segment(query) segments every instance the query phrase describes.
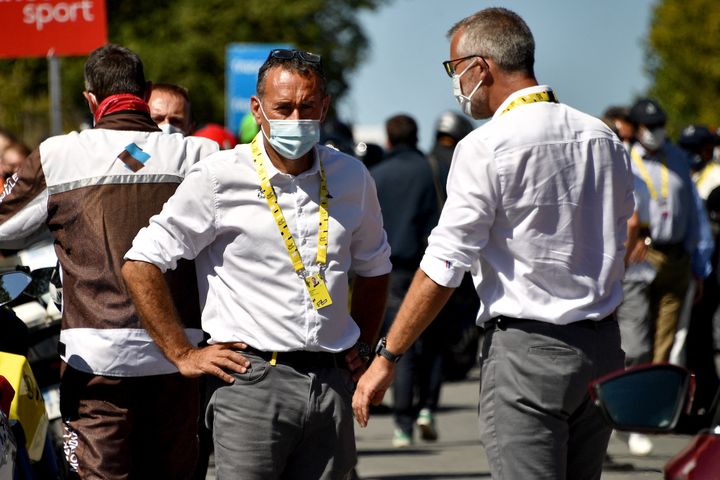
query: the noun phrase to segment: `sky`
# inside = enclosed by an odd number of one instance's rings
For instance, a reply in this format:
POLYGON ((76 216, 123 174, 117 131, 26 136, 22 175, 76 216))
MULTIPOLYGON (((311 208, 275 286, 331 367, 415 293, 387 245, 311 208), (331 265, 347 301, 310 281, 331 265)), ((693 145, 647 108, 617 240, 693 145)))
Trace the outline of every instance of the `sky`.
POLYGON ((536 44, 535 71, 538 82, 552 86, 560 101, 592 115, 600 116, 609 105, 630 105, 638 96, 643 96, 650 83, 644 64, 644 40, 648 33, 654 0, 498 0, 491 2, 480 0, 389 0, 388 4, 373 12, 365 12, 358 16, 370 43, 367 60, 350 76, 350 90, 337 106, 341 119, 353 125, 356 138, 384 142, 383 123, 390 116, 400 113, 410 114, 419 124, 420 149, 427 150, 432 146, 435 119, 445 110, 459 108, 452 94, 451 79, 445 74, 441 62, 449 58, 449 41, 445 34, 457 21, 485 7, 498 6, 509 8, 522 16, 533 32, 536 44))

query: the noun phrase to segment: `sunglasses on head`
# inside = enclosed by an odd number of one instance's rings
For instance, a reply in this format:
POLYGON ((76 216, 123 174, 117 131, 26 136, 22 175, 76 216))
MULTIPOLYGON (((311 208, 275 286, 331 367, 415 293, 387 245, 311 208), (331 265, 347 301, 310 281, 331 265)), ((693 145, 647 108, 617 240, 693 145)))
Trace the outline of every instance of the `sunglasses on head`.
POLYGON ((275 58, 285 60, 291 60, 297 58, 308 63, 317 64, 321 64, 321 56, 314 53, 295 50, 285 49, 274 49, 269 54, 268 58, 275 58))

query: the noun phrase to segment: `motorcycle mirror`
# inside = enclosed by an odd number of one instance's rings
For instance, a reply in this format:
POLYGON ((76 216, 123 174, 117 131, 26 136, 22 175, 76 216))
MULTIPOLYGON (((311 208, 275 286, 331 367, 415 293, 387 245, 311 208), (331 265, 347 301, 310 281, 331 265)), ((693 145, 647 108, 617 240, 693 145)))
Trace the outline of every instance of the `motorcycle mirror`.
POLYGON ((31 278, 32 280, 29 286, 25 289, 24 293, 29 296, 37 299, 49 291, 50 281, 55 271, 55 267, 46 267, 33 270, 31 273, 31 278))
POLYGON ((670 432, 674 428, 685 406, 689 409, 694 392, 694 376, 690 371, 678 366, 667 364, 653 364, 640 366, 612 373, 591 383, 590 392, 596 404, 612 427, 618 430, 652 433, 670 432))
POLYGON ((26 273, 18 271, 13 271, 0 274, 0 306, 8 303, 17 298, 31 282, 31 277, 26 273))

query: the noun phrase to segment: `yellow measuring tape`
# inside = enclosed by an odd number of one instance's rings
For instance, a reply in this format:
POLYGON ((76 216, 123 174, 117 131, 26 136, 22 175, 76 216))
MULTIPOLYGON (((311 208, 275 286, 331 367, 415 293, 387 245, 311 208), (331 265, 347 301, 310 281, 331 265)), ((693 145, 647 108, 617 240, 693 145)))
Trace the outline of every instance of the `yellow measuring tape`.
MULTIPOLYGON (((646 167, 640 155, 634 146, 631 151, 631 157, 636 166, 637 167, 642 178, 645 182, 647 186, 652 199, 657 201, 658 197, 657 191, 650 177, 646 167)), ((660 161, 661 167, 661 198, 664 199, 668 198, 669 184, 669 172, 664 155, 661 155, 660 161)))
MULTIPOLYGON (((260 186, 278 228, 291 260, 295 272, 304 280, 314 307, 318 309, 331 305, 332 301, 324 281, 320 272, 311 274, 306 270, 299 251, 280 207, 269 179, 262 152, 255 137, 251 143, 251 149, 253 160, 260 182, 260 186)), ((328 202, 329 196, 326 177, 321 161, 318 159, 320 167, 320 193, 319 216, 318 247, 316 261, 321 268, 327 263, 327 252, 329 237, 328 231, 329 219, 328 202)))
POLYGON ((541 91, 543 92, 533 93, 519 97, 514 100, 502 111, 501 115, 506 113, 516 107, 520 105, 539 102, 547 102, 558 103, 557 97, 555 96, 554 92, 550 91, 541 91))

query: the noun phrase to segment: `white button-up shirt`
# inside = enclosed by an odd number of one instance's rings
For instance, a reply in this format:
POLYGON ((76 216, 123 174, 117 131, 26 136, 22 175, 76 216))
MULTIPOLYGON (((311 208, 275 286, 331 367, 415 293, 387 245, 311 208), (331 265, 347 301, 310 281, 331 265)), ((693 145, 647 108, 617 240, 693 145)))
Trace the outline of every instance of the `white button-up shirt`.
POLYGON ((498 109, 492 119, 467 136, 456 148, 448 180, 448 196, 438 226, 433 230, 421 267, 428 276, 441 285, 453 287, 459 285, 464 271, 471 270, 481 303, 477 324, 500 315, 564 324, 585 319, 601 319, 613 312, 622 300, 623 255, 627 221, 633 211, 633 179, 629 157, 618 138, 599 120, 562 104, 545 102, 524 104, 502 114, 509 103, 520 96, 551 89, 545 85, 516 91, 498 109))
POLYGON ((348 312, 348 273, 351 269, 358 275, 369 278, 391 272, 390 251, 382 225, 382 217, 373 180, 359 160, 322 146, 315 147, 315 159, 311 169, 296 176, 280 173, 265 155, 265 165, 280 206, 307 270, 317 271, 316 259, 318 239, 320 178, 318 155, 325 171, 329 193, 329 239, 325 279, 333 304, 318 310, 314 309, 304 282, 295 272, 275 221, 260 188, 249 145, 240 145, 233 150, 223 151, 206 158, 193 168, 159 215, 151 218, 150 225, 139 232, 125 258, 153 263, 163 270, 174 268, 178 258, 195 258, 201 300, 203 329, 211 335, 211 343, 241 341, 263 351, 287 351, 298 350, 339 352, 355 344, 360 331, 348 312))

